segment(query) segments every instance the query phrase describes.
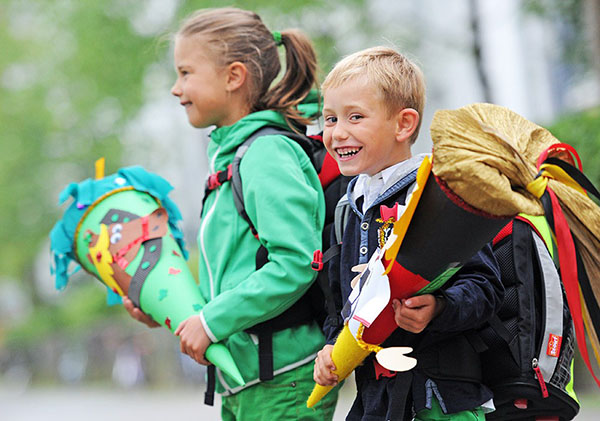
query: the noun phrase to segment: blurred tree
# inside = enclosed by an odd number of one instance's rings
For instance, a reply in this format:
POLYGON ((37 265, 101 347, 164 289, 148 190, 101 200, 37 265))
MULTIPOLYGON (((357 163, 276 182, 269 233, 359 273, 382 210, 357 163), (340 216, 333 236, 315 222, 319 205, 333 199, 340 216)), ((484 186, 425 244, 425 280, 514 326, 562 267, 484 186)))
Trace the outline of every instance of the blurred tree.
POLYGON ((600 0, 523 0, 523 5, 526 12, 537 14, 553 20, 557 23, 560 30, 561 45, 557 46, 564 61, 572 66, 575 73, 579 75, 593 68, 596 73, 596 78, 600 83, 600 0))
POLYGON ((558 139, 575 147, 582 160, 583 169, 585 174, 592 182, 595 186, 600 187, 600 108, 594 108, 582 112, 563 116, 550 126, 549 129, 558 139))

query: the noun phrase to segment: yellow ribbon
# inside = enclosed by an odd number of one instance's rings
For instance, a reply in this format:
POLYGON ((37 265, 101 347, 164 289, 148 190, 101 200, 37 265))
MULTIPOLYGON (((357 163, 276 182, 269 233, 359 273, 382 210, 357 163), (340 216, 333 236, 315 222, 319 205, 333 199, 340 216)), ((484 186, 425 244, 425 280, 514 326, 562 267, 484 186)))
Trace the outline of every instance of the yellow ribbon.
POLYGON ((527 190, 538 198, 541 198, 547 188, 548 180, 553 179, 562 183, 578 191, 584 195, 587 195, 586 191, 567 173, 563 169, 556 165, 550 164, 542 164, 540 167, 540 174, 531 182, 526 186, 527 190))

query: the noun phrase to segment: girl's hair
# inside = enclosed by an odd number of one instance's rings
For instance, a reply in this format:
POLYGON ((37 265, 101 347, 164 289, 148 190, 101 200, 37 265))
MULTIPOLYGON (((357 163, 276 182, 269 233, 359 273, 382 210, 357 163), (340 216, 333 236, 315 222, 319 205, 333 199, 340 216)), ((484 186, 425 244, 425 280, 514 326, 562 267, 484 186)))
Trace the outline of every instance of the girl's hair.
POLYGON ((292 127, 309 124, 310 119, 303 117, 296 108, 316 84, 317 65, 315 52, 308 38, 298 30, 292 29, 281 32, 281 42, 286 50, 286 69, 280 81, 271 87, 273 81, 282 70, 275 40, 273 36, 256 13, 235 8, 217 8, 197 11, 184 21, 176 36, 199 36, 212 54, 216 64, 224 66, 237 61, 244 63, 248 69, 250 82, 248 99, 252 112, 269 109, 281 112, 292 127))

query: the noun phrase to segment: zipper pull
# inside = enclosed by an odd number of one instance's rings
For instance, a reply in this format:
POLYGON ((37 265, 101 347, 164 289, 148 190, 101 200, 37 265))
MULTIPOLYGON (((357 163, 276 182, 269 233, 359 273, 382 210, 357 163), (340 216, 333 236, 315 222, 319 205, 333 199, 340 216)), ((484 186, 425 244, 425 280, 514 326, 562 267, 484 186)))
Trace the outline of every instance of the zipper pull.
POLYGON ((532 361, 532 368, 534 371, 537 379, 539 383, 543 398, 545 398, 549 397, 549 395, 546 384, 543 377, 541 370, 538 365, 538 361, 535 357, 532 361))

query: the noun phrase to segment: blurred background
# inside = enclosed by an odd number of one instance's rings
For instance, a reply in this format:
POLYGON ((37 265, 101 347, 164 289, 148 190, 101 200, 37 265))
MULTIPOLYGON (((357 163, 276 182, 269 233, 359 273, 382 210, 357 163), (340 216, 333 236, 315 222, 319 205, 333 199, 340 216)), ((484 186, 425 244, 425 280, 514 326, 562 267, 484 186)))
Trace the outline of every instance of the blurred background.
MULTIPOLYGON (((63 211, 57 204, 58 194, 67 183, 93 177, 95 159, 106 156, 108 174, 125 165, 140 165, 167 178, 175 188, 172 197, 182 211, 192 270, 197 258, 195 238, 206 170, 206 131, 191 128, 170 88, 175 79, 170 38, 182 18, 197 8, 226 6, 222 1, 145 0, 0 0, 0 194, 0 416, 0 420, 69 419, 163 419, 167 416, 217 420, 219 411, 203 406, 204 370, 179 353, 178 342, 166 329, 148 329, 129 318, 121 306, 107 307, 104 287, 82 271, 73 276, 65 291, 56 292, 50 270, 48 233, 63 211)), ((423 128, 414 152, 428 152, 431 147, 428 128, 434 110, 459 107, 476 101, 502 104, 552 131, 560 139, 578 148, 586 173, 596 185, 600 185, 600 0, 421 0, 247 0, 226 3, 256 11, 273 31, 298 26, 314 40, 323 77, 339 58, 360 49, 379 44, 394 46, 421 64, 426 76, 428 93, 423 128)), ((575 386, 584 407, 577 419, 599 419, 600 394, 580 360, 576 361, 575 386)), ((352 391, 348 385, 335 417, 342 419, 350 403, 352 391)))

